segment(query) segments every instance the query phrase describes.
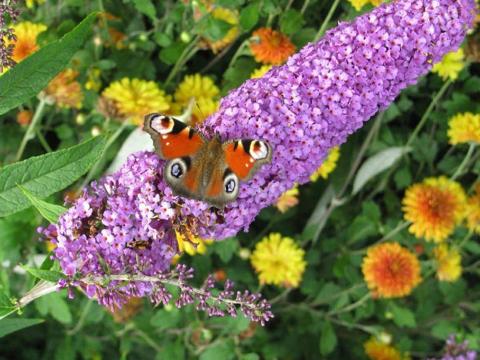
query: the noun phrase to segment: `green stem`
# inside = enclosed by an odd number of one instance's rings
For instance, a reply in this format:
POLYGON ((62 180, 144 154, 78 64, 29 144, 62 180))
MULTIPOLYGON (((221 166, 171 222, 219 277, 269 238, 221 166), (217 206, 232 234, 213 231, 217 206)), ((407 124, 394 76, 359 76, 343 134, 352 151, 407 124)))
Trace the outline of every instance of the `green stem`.
POLYGON ((34 136, 35 129, 37 125, 41 118, 44 108, 46 104, 46 100, 41 97, 39 103, 36 109, 31 122, 28 127, 26 133, 25 133, 18 150, 14 161, 18 161, 22 158, 26 145, 34 136))
POLYGON ((93 177, 99 169, 100 165, 102 164, 103 158, 107 152, 110 147, 116 140, 127 126, 129 125, 128 122, 123 122, 122 124, 108 140, 105 146, 104 150, 103 155, 95 164, 90 170, 86 177, 77 191, 81 191, 85 186, 87 186, 92 179, 93 177))
POLYGON ((45 150, 47 152, 52 152, 52 150, 45 138, 39 129, 37 128, 35 131, 36 135, 42 146, 45 150))
POLYGON ((476 145, 475 143, 470 143, 468 151, 463 160, 454 173, 451 178, 453 180, 457 179, 463 172, 466 165, 471 158, 475 149, 476 145))
POLYGON ((227 70, 231 68, 234 63, 236 62, 237 58, 243 54, 243 51, 245 47, 249 44, 250 40, 250 38, 245 40, 240 44, 240 45, 234 54, 228 65, 227 70))
POLYGON ((301 14, 303 15, 308 6, 310 2, 310 0, 305 0, 305 1, 300 11, 301 14))
POLYGON ((71 336, 74 335, 79 332, 82 328, 86 318, 88 315, 90 310, 93 303, 92 301, 88 300, 87 301, 87 302, 83 309, 83 310, 77 323, 73 329, 67 331, 67 335, 71 336))
POLYGON ((404 148, 408 148, 416 138, 418 134, 425 124, 434 108, 438 102, 442 97, 448 88, 452 83, 450 79, 449 81, 445 82, 441 88, 434 97, 425 112, 406 143, 404 148))
POLYGON ((357 301, 342 308, 335 310, 330 311, 327 315, 330 316, 341 314, 347 312, 349 312, 361 306, 369 300, 371 299, 371 294, 372 293, 368 292, 362 298, 357 301))
POLYGON ((196 38, 192 40, 192 42, 188 45, 187 46, 182 53, 164 82, 164 87, 166 88, 174 77, 175 77, 177 73, 186 62, 196 53, 198 49, 196 46, 199 40, 199 39, 198 35, 196 38))
POLYGON ((340 2, 340 0, 335 0, 330 9, 321 26, 314 39, 314 41, 318 41, 325 31, 327 26, 340 2))
POLYGON ((157 344, 147 333, 135 326, 134 331, 151 347, 158 353, 162 353, 162 347, 157 344))

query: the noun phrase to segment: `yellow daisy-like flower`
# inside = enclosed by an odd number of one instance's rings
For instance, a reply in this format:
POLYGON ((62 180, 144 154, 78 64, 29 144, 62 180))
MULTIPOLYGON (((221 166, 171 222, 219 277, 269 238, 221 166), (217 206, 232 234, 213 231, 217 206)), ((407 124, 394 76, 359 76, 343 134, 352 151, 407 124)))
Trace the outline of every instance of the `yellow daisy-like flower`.
POLYGON ((465 64, 464 60, 465 56, 464 52, 461 47, 458 51, 454 52, 450 52, 446 54, 440 62, 435 64, 432 69, 432 72, 436 73, 444 80, 450 79, 451 80, 456 80, 459 74, 463 68, 465 64))
POLYGON ((364 6, 368 4, 372 4, 373 6, 377 6, 381 4, 384 1, 382 0, 349 0, 349 1, 356 11, 360 11, 364 6))
POLYGON ((214 242, 210 239, 203 239, 199 237, 194 236, 191 234, 188 235, 188 237, 176 231, 176 238, 178 244, 179 252, 184 253, 184 252, 191 256, 198 254, 204 254, 207 250, 207 246, 214 242))
POLYGON ((38 35, 46 30, 47 26, 43 24, 38 24, 27 21, 21 22, 13 26, 13 29, 17 39, 14 44, 14 48, 12 58, 15 62, 19 62, 33 53, 38 49, 37 39, 38 35))
POLYGON ((216 99, 221 91, 219 89, 210 77, 195 74, 193 75, 187 75, 178 86, 175 92, 174 96, 176 103, 174 108, 177 112, 181 112, 189 103, 192 98, 194 99, 197 104, 193 106, 192 113, 194 118, 191 123, 194 125, 201 122, 207 117, 212 114, 218 109, 219 103, 216 99))
POLYGON ((364 343, 364 347, 366 355, 372 360, 410 360, 410 356, 401 353, 394 347, 388 344, 382 342, 378 340, 374 337, 371 337, 368 341, 364 343))
POLYGON ((418 237, 423 237, 428 241, 440 242, 446 239, 454 230, 457 225, 463 220, 465 213, 466 194, 460 184, 443 176, 436 178, 427 178, 421 183, 414 184, 407 189, 402 202, 405 220, 413 222, 409 227, 409 231, 418 237))
POLYGON ((473 142, 480 143, 480 114, 474 114, 470 112, 463 113, 457 114, 451 118, 450 118, 448 123, 449 127, 448 131, 449 143, 453 145, 464 143, 473 142))
POLYGON ((299 201, 298 199, 299 191, 298 186, 296 183, 292 188, 283 193, 279 198, 276 203, 275 206, 281 213, 284 213, 289 209, 297 205, 299 201))
POLYGON ((447 244, 439 244, 433 251, 434 256, 437 263, 437 278, 441 281, 453 282, 457 280, 461 276, 462 272, 461 259, 461 255, 458 249, 453 248, 449 248, 447 244))
POLYGON ((31 9, 32 8, 35 6, 40 5, 45 3, 45 0, 26 0, 26 4, 27 8, 31 9))
POLYGON ((295 242, 292 238, 284 237, 278 233, 273 233, 262 239, 256 246, 254 251, 251 256, 251 263, 258 275, 261 284, 273 284, 278 286, 291 287, 297 287, 301 280, 306 267, 306 263, 304 259, 305 252, 295 242))
POLYGON ((313 182, 317 181, 320 177, 324 179, 326 179, 331 172, 336 168, 337 162, 340 156, 340 151, 338 146, 331 149, 327 157, 318 169, 310 176, 310 180, 313 182))
POLYGON ((142 124, 145 114, 156 112, 165 112, 170 109, 170 101, 166 94, 155 82, 138 79, 123 78, 110 84, 102 93, 104 97, 115 102, 117 108, 121 115, 130 118, 133 123, 138 125, 142 124))
POLYGON ((266 74, 273 66, 274 65, 264 65, 257 69, 256 69, 251 73, 250 78, 259 78, 266 74))
POLYGON ((475 184, 475 191, 474 195, 468 198, 466 206, 466 224, 468 229, 480 235, 480 183, 475 184))
POLYGON ((279 65, 283 63, 295 52, 296 48, 287 36, 282 33, 269 28, 260 28, 253 33, 253 39, 250 44, 250 48, 255 60, 256 61, 265 64, 279 65))
POLYGON ((369 248, 366 257, 363 259, 362 268, 363 275, 368 287, 372 292, 374 297, 387 298, 401 297, 409 295, 412 291, 421 281, 420 270, 420 264, 417 258, 412 252, 396 243, 383 243, 369 248))
POLYGON ((72 69, 66 69, 58 74, 47 86, 44 91, 47 99, 51 102, 62 108, 74 108, 78 109, 81 108, 83 99, 84 98, 80 83, 77 80, 79 73, 72 69))
POLYGON ((215 19, 221 20, 231 25, 231 27, 223 38, 219 40, 215 41, 211 41, 204 39, 208 47, 215 53, 216 53, 223 49, 231 43, 238 37, 239 31, 239 19, 238 12, 227 8, 221 7, 216 7, 211 13, 212 17, 215 19))

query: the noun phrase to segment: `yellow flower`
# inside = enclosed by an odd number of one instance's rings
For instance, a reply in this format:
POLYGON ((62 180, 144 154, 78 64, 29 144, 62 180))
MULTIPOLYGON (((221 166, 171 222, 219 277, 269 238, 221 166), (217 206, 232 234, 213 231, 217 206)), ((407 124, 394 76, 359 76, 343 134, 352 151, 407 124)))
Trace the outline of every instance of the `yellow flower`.
POLYGON ((458 51, 454 52, 450 52, 446 54, 440 62, 435 64, 432 69, 432 72, 436 73, 444 80, 448 79, 453 80, 457 79, 458 75, 461 71, 465 65, 464 60, 464 52, 461 47, 458 51))
POLYGON ((271 65, 264 65, 257 69, 256 69, 251 73, 250 78, 259 78, 266 74, 273 66, 271 65))
POLYGON ((306 265, 304 258, 305 252, 296 244, 292 238, 284 237, 278 233, 273 233, 262 239, 256 246, 254 251, 251 256, 251 263, 258 275, 261 284, 272 284, 287 287, 297 287, 301 281, 306 265))
POLYGON ((181 112, 189 103, 192 98, 194 99, 196 103, 193 107, 192 112, 194 119, 190 122, 194 125, 202 121, 207 117, 215 112, 218 108, 219 103, 216 99, 220 92, 218 88, 210 77, 195 74, 193 75, 187 75, 178 86, 175 92, 174 96, 176 103, 174 108, 177 112, 181 112))
POLYGON ((475 184, 475 194, 468 198, 466 206, 466 222, 467 228, 471 231, 475 232, 480 235, 480 183, 475 184))
POLYGON ((474 114, 470 112, 457 114, 449 119, 449 127, 448 131, 449 143, 453 145, 464 143, 473 142, 480 143, 480 114, 474 114))
POLYGON ((407 189, 402 202, 405 220, 413 222, 409 227, 409 231, 418 237, 423 237, 428 241, 440 242, 446 239, 454 230, 457 225, 463 220, 466 200, 466 194, 460 184, 443 176, 436 178, 427 178, 421 183, 414 184, 407 189))
POLYGON ((364 6, 370 3, 371 4, 374 6, 377 6, 381 4, 383 0, 349 0, 349 1, 356 11, 360 11, 363 7, 364 6))
POLYGON ((433 253, 437 263, 437 278, 442 281, 453 282, 457 280, 462 274, 461 257, 460 253, 457 249, 453 248, 449 248, 447 244, 439 244, 433 251, 433 253))
POLYGON ((100 90, 102 83, 100 78, 101 72, 101 70, 97 68, 92 68, 88 70, 87 75, 87 82, 85 83, 85 87, 87 90, 91 90, 97 92, 100 90))
POLYGON ((374 297, 387 298, 401 297, 409 295, 412 291, 421 281, 420 270, 420 264, 417 258, 412 252, 396 243, 383 243, 369 248, 362 264, 362 271, 368 287, 372 292, 374 297))
POLYGON ((410 356, 401 353, 394 347, 378 340, 374 336, 364 343, 364 347, 366 355, 372 360, 409 360, 410 356))
POLYGON ((260 28, 253 33, 253 39, 250 44, 250 49, 254 57, 255 61, 265 64, 279 65, 283 63, 295 52, 296 48, 287 36, 282 33, 269 28, 260 28))
POLYGON ((282 213, 284 213, 289 209, 293 207, 298 204, 299 200, 298 199, 299 192, 297 184, 295 184, 292 188, 284 192, 278 199, 275 205, 278 210, 282 213))
POLYGON ((48 100, 62 108, 74 108, 78 109, 81 108, 83 99, 83 94, 80 83, 77 80, 79 73, 72 69, 66 69, 58 74, 47 86, 44 91, 45 94, 48 100))
POLYGON ((221 20, 231 25, 231 27, 223 38, 219 40, 215 41, 210 41, 206 38, 205 41, 212 51, 216 53, 223 49, 231 43, 238 37, 239 31, 238 22, 239 24, 239 19, 238 12, 236 11, 221 7, 217 7, 210 13, 214 19, 221 20))
POLYGON ((338 148, 338 146, 331 149, 327 157, 318 169, 310 176, 310 180, 313 182, 317 181, 321 176, 325 180, 331 172, 336 168, 337 162, 340 156, 339 146, 338 148))
POLYGON ((15 62, 19 62, 37 50, 38 50, 37 38, 40 33, 44 32, 47 28, 47 26, 43 24, 37 24, 27 21, 21 22, 13 26, 14 32, 16 36, 17 40, 14 44, 14 48, 12 58, 15 62))
POLYGON ((32 8, 36 5, 40 5, 45 3, 45 0, 26 0, 26 5, 28 9, 32 8))
POLYGON ((115 102, 117 108, 121 115, 130 118, 133 123, 138 125, 142 124, 144 116, 149 113, 156 112, 165 112, 170 109, 170 104, 169 99, 165 93, 155 82, 137 79, 124 78, 110 84, 102 93, 104 97, 115 102))
POLYGON ((176 231, 176 237, 178 245, 179 252, 183 253, 185 252, 191 256, 198 254, 204 254, 207 249, 207 245, 213 243, 213 240, 209 239, 203 239, 199 237, 193 236, 190 232, 187 236, 176 231))

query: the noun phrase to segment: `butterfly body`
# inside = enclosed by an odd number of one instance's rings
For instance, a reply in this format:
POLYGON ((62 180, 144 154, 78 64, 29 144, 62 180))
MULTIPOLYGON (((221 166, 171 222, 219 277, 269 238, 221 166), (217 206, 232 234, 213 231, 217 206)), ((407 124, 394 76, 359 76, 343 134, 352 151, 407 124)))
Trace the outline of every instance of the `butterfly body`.
POLYGON ((176 194, 191 198, 205 201, 218 208, 223 208, 227 203, 235 200, 238 195, 239 187, 239 180, 246 181, 251 178, 261 165, 270 161, 271 157, 271 149, 268 143, 258 140, 238 140, 223 142, 217 137, 207 140, 199 133, 177 119, 159 114, 150 114, 145 117, 144 130, 151 134, 157 154, 167 161, 164 170, 164 179, 176 194))

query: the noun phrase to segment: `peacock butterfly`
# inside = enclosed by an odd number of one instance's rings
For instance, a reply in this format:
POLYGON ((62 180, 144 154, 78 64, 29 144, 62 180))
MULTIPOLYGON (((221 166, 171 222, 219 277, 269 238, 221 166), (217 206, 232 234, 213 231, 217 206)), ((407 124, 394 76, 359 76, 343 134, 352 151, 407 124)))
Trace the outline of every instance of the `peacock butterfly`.
POLYGON ((239 181, 248 181, 262 165, 271 161, 272 149, 268 143, 260 140, 245 139, 222 142, 217 135, 211 140, 207 140, 200 133, 177 118, 157 113, 153 113, 145 116, 144 129, 152 138, 157 154, 167 161, 163 172, 166 183, 170 185, 175 194, 205 201, 213 206, 221 209, 228 203, 233 201, 237 198, 239 190, 239 181))

